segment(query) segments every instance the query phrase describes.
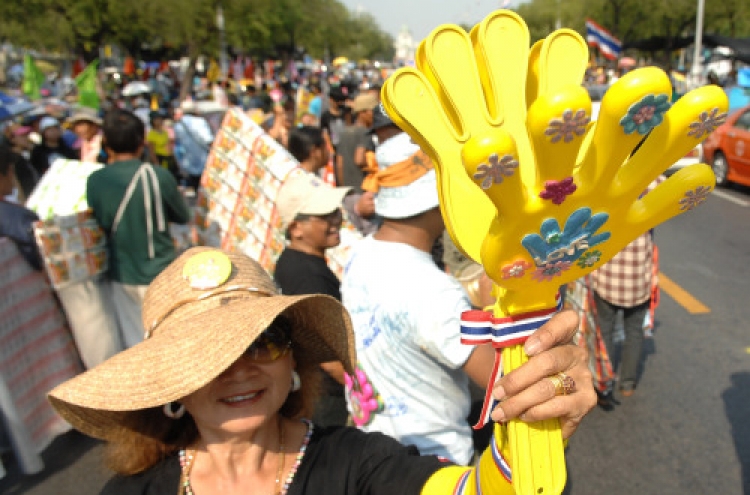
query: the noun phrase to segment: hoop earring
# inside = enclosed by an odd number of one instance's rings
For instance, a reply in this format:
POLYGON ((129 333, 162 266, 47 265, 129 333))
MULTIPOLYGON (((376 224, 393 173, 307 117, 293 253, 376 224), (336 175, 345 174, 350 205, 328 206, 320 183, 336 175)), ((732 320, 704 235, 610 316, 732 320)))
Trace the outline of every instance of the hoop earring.
POLYGON ((291 391, 294 392, 299 391, 301 388, 301 379, 299 374, 296 370, 292 370, 292 384, 291 391))
POLYGON ((179 419, 184 416, 185 412, 185 407, 183 404, 176 402, 171 402, 163 405, 163 411, 166 416, 171 419, 175 420, 179 419), (174 404, 178 405, 177 410, 173 409, 174 404))

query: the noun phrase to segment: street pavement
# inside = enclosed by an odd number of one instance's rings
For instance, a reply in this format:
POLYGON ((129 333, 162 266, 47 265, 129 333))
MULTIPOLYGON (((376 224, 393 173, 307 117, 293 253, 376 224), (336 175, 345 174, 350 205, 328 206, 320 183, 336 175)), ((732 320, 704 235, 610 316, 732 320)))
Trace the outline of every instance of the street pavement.
MULTIPOLYGON (((681 295, 662 293, 654 339, 647 340, 642 378, 633 397, 619 399, 621 404, 609 413, 597 408, 587 416, 570 443, 567 454, 569 472, 568 495, 687 495, 695 494, 750 495, 750 334, 747 321, 750 316, 750 189, 729 188, 712 195, 704 205, 656 229, 656 240, 661 252, 661 272, 710 310, 707 314, 692 314, 687 310, 697 308, 681 295)), ((21 476, 11 456, 2 457, 9 474, 0 483, 0 494, 59 495, 97 494, 109 475, 102 465, 102 445, 73 431, 58 438, 44 453, 45 471, 35 476, 21 476)))

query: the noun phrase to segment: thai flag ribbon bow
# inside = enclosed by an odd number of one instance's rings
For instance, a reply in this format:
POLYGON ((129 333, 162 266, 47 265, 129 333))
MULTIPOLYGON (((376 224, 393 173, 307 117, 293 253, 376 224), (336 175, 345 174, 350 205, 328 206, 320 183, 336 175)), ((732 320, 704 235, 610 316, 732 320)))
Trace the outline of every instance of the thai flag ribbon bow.
POLYGON ((557 302, 555 307, 511 316, 495 317, 492 312, 479 310, 471 310, 463 312, 461 316, 461 343, 469 345, 475 345, 491 343, 495 350, 495 358, 479 421, 473 428, 480 429, 486 425, 497 402, 493 399, 491 394, 493 386, 502 375, 502 349, 516 345, 522 345, 530 335, 552 318, 553 315, 562 309, 562 300, 559 292, 556 297, 557 302))

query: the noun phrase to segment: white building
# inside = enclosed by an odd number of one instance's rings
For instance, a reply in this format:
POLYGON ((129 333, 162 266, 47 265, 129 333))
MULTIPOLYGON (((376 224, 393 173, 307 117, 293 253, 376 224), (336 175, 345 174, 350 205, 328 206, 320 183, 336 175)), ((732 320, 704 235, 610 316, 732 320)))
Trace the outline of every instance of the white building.
POLYGON ((417 47, 417 43, 414 40, 407 26, 403 25, 394 43, 395 53, 394 64, 399 65, 414 65, 415 51, 417 47))

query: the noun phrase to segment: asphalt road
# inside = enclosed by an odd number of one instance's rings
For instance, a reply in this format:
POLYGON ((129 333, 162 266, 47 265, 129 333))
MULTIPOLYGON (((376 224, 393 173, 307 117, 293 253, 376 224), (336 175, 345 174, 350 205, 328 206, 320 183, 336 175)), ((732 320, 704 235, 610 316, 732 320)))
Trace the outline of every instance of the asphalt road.
MULTIPOLYGON (((569 495, 695 494, 750 495, 750 335, 747 322, 750 314, 750 189, 728 189, 715 194, 701 207, 658 228, 655 236, 661 251, 661 271, 711 311, 707 314, 692 314, 665 292, 658 310, 655 339, 647 341, 642 378, 635 394, 609 413, 595 408, 587 417, 571 442, 568 452, 569 485, 566 491, 569 495)), ((72 431, 58 438, 44 454, 45 471, 35 476, 21 476, 11 456, 3 456, 8 474, 0 483, 0 494, 59 495, 96 494, 109 476, 101 464, 102 445, 72 431)))
POLYGON ((655 338, 647 341, 642 378, 634 396, 620 399, 621 405, 611 412, 595 409, 586 418, 570 444, 568 455, 569 475, 568 493, 573 495, 690 494, 750 495, 750 333, 747 328, 750 310, 750 189, 733 188, 713 194, 704 205, 657 228, 655 237, 660 250, 661 271, 711 310, 706 314, 691 314, 664 291, 657 312, 655 338))

